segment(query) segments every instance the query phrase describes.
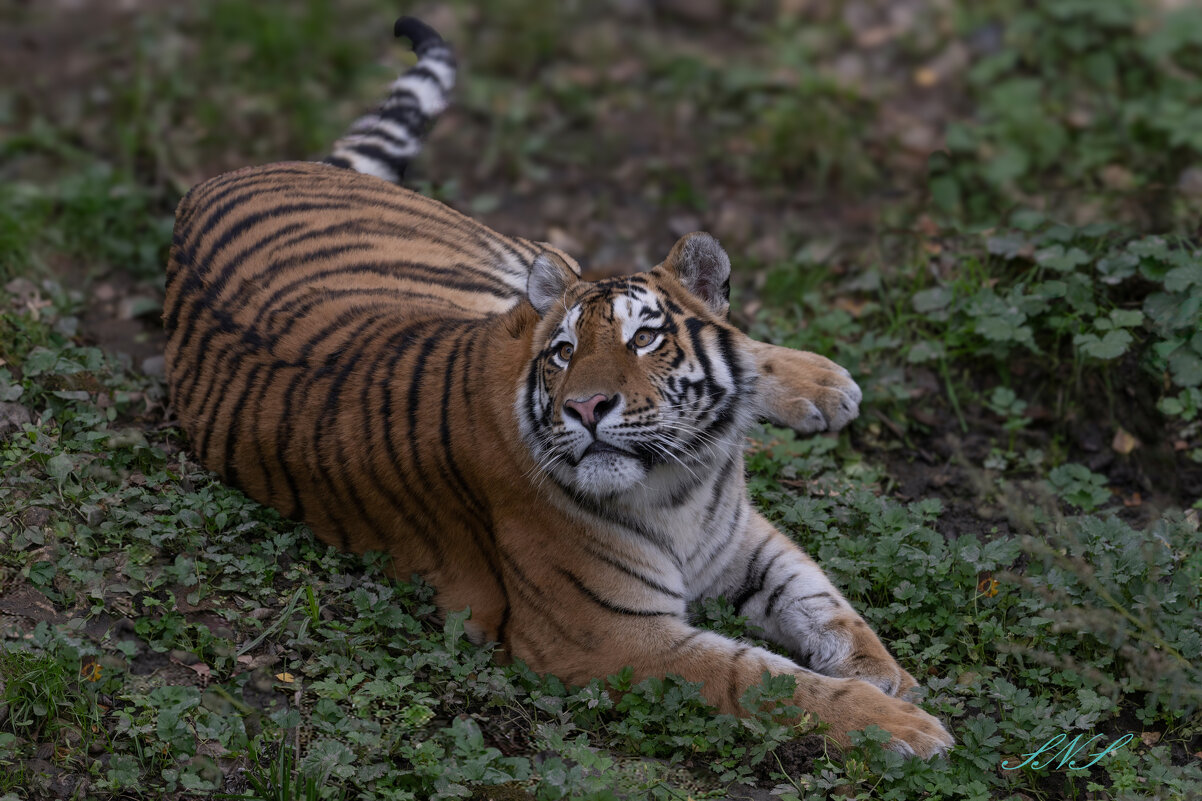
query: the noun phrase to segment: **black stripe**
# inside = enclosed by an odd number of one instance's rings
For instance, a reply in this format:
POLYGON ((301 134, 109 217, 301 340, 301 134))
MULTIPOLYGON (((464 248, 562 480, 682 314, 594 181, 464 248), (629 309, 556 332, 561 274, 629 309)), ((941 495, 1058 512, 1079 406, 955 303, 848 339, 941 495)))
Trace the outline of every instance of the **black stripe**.
POLYGON ((414 138, 418 138, 423 134, 423 130, 428 122, 428 116, 415 105, 403 103, 394 103, 386 101, 385 105, 376 112, 379 117, 402 127, 414 138))
POLYGON ((537 612, 541 613, 537 621, 548 624, 553 628, 557 636, 583 651, 593 651, 596 645, 588 640, 582 640, 574 635, 571 629, 563 625, 556 617, 556 612, 565 611, 562 603, 546 604, 541 597, 545 595, 539 587, 527 577, 514 558, 503 548, 499 548, 498 553, 510 571, 518 580, 514 587, 518 596, 537 612))
MULTIPOLYGON (((385 179, 380 176, 371 175, 371 177, 380 180, 387 180, 391 183, 402 181, 408 165, 416 154, 401 155, 389 152, 379 145, 364 141, 343 145, 344 149, 352 151, 365 158, 381 163, 390 169, 396 175, 394 179, 385 179)), ((382 136, 378 131, 374 131, 369 135, 376 136, 382 136)))
POLYGON ((670 655, 682 649, 704 633, 702 630, 694 629, 688 634, 678 640, 670 646, 667 653, 670 655))
POLYGON ((638 536, 655 547, 669 557, 677 568, 683 568, 683 562, 671 546, 671 540, 637 519, 628 517, 610 509, 605 508, 592 498, 564 484, 555 475, 547 474, 550 481, 566 495, 582 510, 604 521, 620 527, 638 536))
POLYGON ((351 299, 360 296, 374 303, 361 304, 357 307, 365 313, 386 307, 391 308, 396 313, 407 303, 427 301, 434 305, 445 304, 457 310, 457 316, 469 317, 476 313, 473 309, 457 304, 442 296, 416 292, 371 287, 350 289, 322 289, 321 293, 308 297, 301 296, 278 305, 257 322, 265 335, 270 335, 269 342, 273 345, 287 336, 296 324, 308 319, 310 312, 321 306, 351 299), (271 331, 277 316, 289 313, 285 323, 278 331, 271 331))
POLYGON ((774 565, 781 556, 785 554, 782 549, 774 555, 760 573, 758 579, 754 582, 742 588, 739 595, 732 602, 734 606, 736 614, 741 614, 743 608, 748 601, 762 591, 768 575, 774 565))
MULTIPOLYGON (((745 501, 736 504, 735 511, 727 530, 727 535, 718 545, 711 544, 710 548, 705 552, 704 564, 717 559, 719 555, 725 552, 732 542, 736 540, 745 512, 745 501)), ((706 592, 719 580, 724 577, 721 573, 705 588, 706 592)))
POLYGON ((747 646, 740 646, 736 651, 732 658, 727 683, 727 688, 728 700, 731 706, 737 710, 741 708, 741 704, 740 699, 741 695, 738 685, 738 663, 750 648, 747 646))
MULTIPOLYGON (((377 411, 367 404, 369 392, 364 393, 365 426, 375 412, 387 422, 382 440, 386 451, 385 463, 394 472, 400 472, 407 463, 400 456, 403 447, 415 448, 415 435, 418 429, 411 423, 409 428, 390 424, 393 419, 393 383, 399 361, 420 344, 423 350, 431 348, 446 334, 462 324, 451 321, 425 320, 402 331, 383 347, 378 348, 367 374, 374 378, 382 373, 379 383, 382 396, 382 407, 377 411), (381 362, 387 358, 387 365, 381 368, 381 362), (397 438, 403 439, 404 443, 397 443, 397 438)), ((396 481, 412 503, 404 505, 409 521, 420 525, 426 537, 439 543, 439 552, 444 554, 437 529, 430 524, 437 519, 438 498, 430 499, 429 492, 424 499, 409 480, 396 481)), ((429 480, 421 469, 419 454, 416 463, 409 466, 429 486, 429 480)), ((418 365, 411 365, 406 372, 418 375, 418 365)), ((373 464, 373 479, 384 487, 373 464)), ((371 430, 365 430, 364 435, 369 442, 372 435, 371 430)))
MULTIPOLYGON (((452 426, 450 416, 452 405, 452 390, 455 378, 453 372, 458 361, 470 361, 476 340, 472 329, 463 328, 459 331, 450 351, 444 355, 446 366, 443 377, 443 389, 440 406, 439 434, 441 447, 440 453, 445 460, 445 469, 440 463, 439 468, 443 478, 451 487, 460 501, 484 528, 490 528, 492 523, 486 502, 474 492, 468 483, 455 457, 452 439, 452 426)), ((490 555, 489 564, 495 563, 495 555, 490 555)), ((469 408, 467 414, 472 415, 469 408)))
MULTIPOLYGON (((719 471, 718 475, 712 487, 712 496, 702 516, 701 530, 710 542, 710 546, 706 551, 697 550, 686 560, 686 567, 691 565, 704 552, 706 563, 726 547, 735 532, 734 527, 729 527, 721 544, 715 548, 713 544, 713 535, 709 533, 718 507, 724 497, 729 486, 728 482, 731 473, 737 460, 737 456, 732 456, 719 471)), ((736 514, 740 514, 741 504, 736 506, 736 514)))
POLYGON ((752 573, 761 554, 768 543, 773 538, 770 533, 764 536, 747 561, 745 575, 734 598, 745 599, 747 592, 747 588, 752 585, 752 573))
MULTIPOLYGON (((501 572, 497 565, 495 533, 492 519, 484 501, 471 490, 454 458, 452 449, 450 415, 453 371, 463 340, 469 329, 461 327, 448 337, 449 350, 440 355, 447 365, 442 375, 443 387, 440 404, 440 447, 434 456, 435 466, 444 484, 449 485, 460 504, 476 522, 465 521, 464 526, 470 534, 486 565, 500 587, 504 584, 501 572)), ((419 475, 424 477, 417 455, 416 402, 420 404, 420 381, 423 373, 424 355, 428 351, 424 348, 414 369, 414 376, 410 391, 410 429, 413 454, 419 475)), ((430 486, 432 492, 438 495, 438 488, 430 486)))
POLYGON ((764 614, 764 618, 770 618, 775 610, 775 606, 784 590, 794 581, 800 576, 800 572, 793 572, 790 576, 779 583, 770 595, 766 604, 764 614))
MULTIPOLYGON (((193 305, 180 333, 175 336, 177 341, 191 343, 197 325, 206 311, 216 318, 217 327, 210 325, 202 337, 199 351, 205 354, 209 342, 218 330, 246 335, 249 331, 240 327, 234 320, 234 314, 244 309, 247 298, 237 294, 223 301, 220 298, 228 283, 249 256, 273 243, 280 232, 275 231, 260 238, 231 259, 216 278, 205 281, 202 274, 194 273, 189 275, 180 291, 194 297, 193 305)), ((279 265, 280 270, 299 262, 306 264, 316 258, 323 259, 369 248, 368 244, 353 244, 325 248, 296 255, 279 265)), ((290 246, 321 237, 322 231, 302 230, 299 234, 278 247, 290 246)), ((243 276, 244 282, 258 285, 266 279, 265 273, 252 276, 243 276)), ((256 297, 256 304, 261 312, 266 312, 270 304, 256 297)), ((284 230, 295 226, 286 226, 284 230)))
POLYGON ((589 554, 627 576, 635 579, 652 589, 664 595, 683 600, 684 595, 666 586, 653 578, 648 577, 614 557, 607 554, 587 543, 584 547, 589 554))
MULTIPOLYGON (((345 341, 352 343, 352 350, 341 349, 336 358, 327 357, 326 364, 330 369, 337 365, 338 369, 331 378, 321 413, 317 415, 313 427, 312 441, 320 480, 328 489, 331 497, 337 500, 340 508, 349 497, 357 516, 352 519, 361 527, 366 523, 377 530, 389 521, 374 521, 369 506, 356 489, 356 474, 348 476, 337 468, 348 466, 354 468, 362 466, 363 452, 349 456, 344 450, 345 438, 336 433, 326 441, 324 434, 329 426, 338 422, 342 393, 363 356, 377 340, 375 329, 380 323, 386 326, 393 321, 390 317, 383 315, 370 316, 347 334, 345 341), (328 447, 323 448, 323 440, 328 447)), ((325 503, 324 507, 337 526, 342 536, 344 550, 349 550, 350 543, 345 527, 338 523, 334 512, 335 504, 325 503)), ((341 330, 336 321, 334 330, 341 330)))
MULTIPOLYGON (((422 239, 434 238, 478 259, 481 252, 491 254, 500 261, 519 261, 528 268, 539 249, 527 241, 498 235, 480 223, 422 196, 367 176, 364 181, 351 182, 340 176, 359 174, 330 166, 330 172, 323 175, 322 170, 288 171, 288 175, 300 175, 308 180, 277 183, 271 171, 227 174, 202 185, 224 180, 241 179, 235 185, 220 192, 220 198, 244 188, 251 190, 235 199, 234 205, 263 196, 267 192, 281 194, 289 201, 311 199, 329 202, 332 197, 342 202, 351 210, 371 210, 371 216, 365 216, 362 221, 387 226, 394 220, 416 220, 418 224, 405 232, 394 230, 392 236, 404 236, 406 232, 422 239), (442 240, 439 230, 455 235, 453 239, 442 240), (259 180, 262 174, 273 180, 259 180)), ((202 235, 212 230, 213 225, 230 210, 210 215, 196 225, 202 235)), ((210 206, 216 198, 198 197, 195 202, 210 206)), ((192 263, 208 263, 211 253, 198 260, 193 252, 192 263)))
MULTIPOLYGON (((181 201, 177 209, 176 228, 189 227, 198 214, 211 208, 242 188, 262 184, 292 183, 288 176, 312 177, 313 171, 307 162, 283 162, 263 167, 231 171, 207 180, 193 187, 181 201)), ((209 225, 201 225, 201 230, 208 230, 209 225)))
POLYGON ((369 447, 369 457, 365 463, 367 477, 376 491, 388 500, 409 529, 418 536, 441 564, 445 559, 445 552, 439 532, 432 527, 429 510, 413 490, 410 482, 399 479, 403 463, 394 441, 397 426, 392 426, 391 385, 398 363, 420 340, 421 335, 437 336, 448 324, 430 320, 419 320, 401 325, 375 349, 372 362, 364 367, 359 414, 362 424, 362 440, 369 447), (381 399, 378 407, 373 403, 372 389, 380 389, 381 399), (399 488, 405 497, 400 496, 394 487, 399 488), (382 463, 385 474, 377 469, 382 463), (384 450, 383 457, 378 450, 381 446, 384 450))
POLYGON ((571 571, 559 567, 558 572, 568 579, 579 592, 596 605, 610 612, 627 616, 648 617, 675 616, 675 613, 655 610, 634 609, 610 602, 598 595, 588 587, 571 571))
POLYGON ((704 475, 694 475, 681 486, 674 490, 669 499, 667 506, 670 508, 678 508, 687 502, 698 488, 703 485, 705 479, 704 475))

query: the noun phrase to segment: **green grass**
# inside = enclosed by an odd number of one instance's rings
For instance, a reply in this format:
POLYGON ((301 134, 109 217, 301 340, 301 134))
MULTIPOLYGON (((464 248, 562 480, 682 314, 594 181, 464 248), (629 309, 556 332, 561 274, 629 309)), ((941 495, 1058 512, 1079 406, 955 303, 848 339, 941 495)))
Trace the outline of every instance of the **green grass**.
POLYGON ((1187 208, 1172 188, 1184 169, 1196 163, 1202 151, 1199 70, 1202 66, 1202 10, 1187 3, 1165 13, 1156 4, 1127 0, 1060 0, 1033 5, 997 0, 984 4, 984 16, 1006 21, 1003 46, 972 65, 967 80, 979 103, 976 118, 950 127, 947 153, 932 161, 931 191, 938 209, 986 221, 1017 199, 1035 196, 1076 205, 1100 198, 1118 215, 1122 205, 1138 204, 1141 220, 1159 229, 1189 224, 1198 207, 1187 208))
POLYGON ((101 734, 101 715, 95 693, 87 687, 87 681, 97 670, 95 663, 82 663, 69 652, 61 653, 54 649, 38 653, 8 644, 0 654, 0 671, 4 684, 0 701, 6 714, 4 730, 0 737, 0 765, 5 767, 0 790, 7 791, 28 786, 35 769, 22 758, 21 742, 45 743, 54 749, 54 754, 65 762, 76 761, 101 734))
MULTIPOLYGON (((880 748, 881 731, 868 731, 845 756, 826 748, 812 724, 793 729, 768 712, 742 720, 704 710, 697 687, 669 678, 631 687, 629 673, 573 689, 464 641, 461 616, 436 624, 428 585, 387 581, 382 557, 339 554, 198 468, 167 416, 164 384, 93 344, 96 284, 143 296, 159 289, 174 204, 191 181, 244 164, 318 155, 404 61, 388 30, 395 9, 375 1, 223 3, 117 18, 76 53, 95 67, 83 89, 67 80, 0 98, 6 166, 0 193, 0 400, 21 407, 0 443, 0 799, 232 797, 269 801, 368 798, 728 798, 750 784, 784 799, 1186 798, 1201 793, 1202 561, 1198 548, 1202 449, 1202 244, 1188 235, 1200 208, 1179 180, 1202 156, 1195 123, 1202 31, 1191 6, 1161 20, 1153 5, 1113 0, 967 3, 866 49, 840 15, 797 17, 738 2, 712 23, 637 8, 612 17, 579 5, 516 0, 488 9, 453 3, 449 16, 464 65, 459 108, 431 149, 450 157, 418 168, 429 191, 483 214, 517 208, 541 236, 580 210, 611 239, 664 237, 657 218, 685 211, 710 224, 732 196, 749 206, 751 231, 722 234, 746 280, 736 289, 735 313, 758 337, 819 351, 850 367, 865 390, 865 413, 846 436, 804 439, 766 428, 752 436, 748 481, 763 512, 813 554, 924 688, 923 705, 948 723, 959 744, 946 760, 910 762, 880 748), (913 74, 955 42, 970 42, 968 68, 943 80, 947 148, 929 162, 902 153, 888 116, 914 102, 913 74), (1136 737, 1087 768, 1013 766, 1059 732, 1109 743, 1130 732, 1136 737), (852 53, 890 61, 856 86, 835 77, 834 60, 852 53), (742 253, 766 229, 783 243, 783 256, 742 253), (529 201, 559 197, 558 210, 527 215, 529 201), (821 216, 828 248, 807 215, 821 216), (863 235, 866 203, 876 235, 863 235)), ((695 608, 697 623, 732 636, 756 637, 725 602, 695 608)), ((0 16, 34 30, 59 24, 33 6, 0 16)), ((775 679, 744 699, 767 709, 790 689, 775 679)))

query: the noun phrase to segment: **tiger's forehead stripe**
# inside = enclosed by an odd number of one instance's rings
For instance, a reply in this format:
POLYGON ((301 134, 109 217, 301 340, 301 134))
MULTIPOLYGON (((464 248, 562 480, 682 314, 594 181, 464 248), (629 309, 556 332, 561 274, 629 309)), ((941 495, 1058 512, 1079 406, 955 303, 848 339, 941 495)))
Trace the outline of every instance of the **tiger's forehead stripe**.
POLYGON ((674 305, 666 298, 662 298, 648 285, 647 276, 639 275, 606 279, 597 282, 575 297, 574 302, 565 308, 564 316, 555 328, 552 338, 568 337, 577 345, 581 325, 587 320, 597 317, 610 323, 618 322, 623 340, 628 340, 642 327, 660 327, 666 322, 666 314, 663 303, 674 305))
POLYGON ((577 303, 570 307, 556 330, 555 340, 560 336, 567 337, 574 345, 578 344, 577 330, 577 326, 583 311, 581 303, 577 303))
POLYGON ((629 341, 639 329, 646 327, 655 327, 664 321, 663 311, 652 295, 640 291, 626 294, 615 297, 612 304, 614 317, 620 322, 623 341, 629 341))

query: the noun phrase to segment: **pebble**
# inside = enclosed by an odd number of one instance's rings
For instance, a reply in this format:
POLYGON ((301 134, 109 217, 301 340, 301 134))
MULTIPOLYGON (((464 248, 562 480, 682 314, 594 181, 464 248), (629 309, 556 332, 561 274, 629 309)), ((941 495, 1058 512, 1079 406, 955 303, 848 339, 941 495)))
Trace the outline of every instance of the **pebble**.
POLYGON ((1191 197, 1202 197, 1202 166, 1191 166, 1182 171, 1177 182, 1177 188, 1184 194, 1191 197))
POLYGON ((156 355, 144 359, 141 366, 142 372, 146 375, 152 377, 165 377, 165 357, 162 355, 156 355))
POLYGON ((33 423, 32 416, 28 408, 16 403, 6 402, 0 402, 0 437, 4 437, 12 432, 20 431, 24 423, 33 423))

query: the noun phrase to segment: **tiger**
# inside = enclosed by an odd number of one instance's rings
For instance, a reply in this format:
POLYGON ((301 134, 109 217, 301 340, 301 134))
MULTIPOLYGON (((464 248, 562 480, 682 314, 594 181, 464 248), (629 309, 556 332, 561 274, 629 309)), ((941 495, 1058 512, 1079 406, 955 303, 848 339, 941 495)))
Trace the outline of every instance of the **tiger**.
POLYGON ((719 712, 746 715, 739 699, 768 674, 794 677, 793 706, 821 721, 836 744, 849 746, 849 732, 875 724, 890 733, 889 749, 927 759, 947 753, 954 740, 940 721, 905 698, 916 684, 810 556, 752 506, 744 474, 746 436, 759 419, 807 433, 840 429, 858 415, 862 392, 847 370, 821 356, 755 341, 729 322, 731 258, 714 237, 702 231, 684 235, 651 270, 589 282, 574 257, 551 244, 499 234, 444 204, 398 185, 434 117, 445 109, 457 75, 454 52, 432 27, 404 16, 394 32, 412 43, 417 62, 397 79, 382 104, 355 122, 323 162, 282 162, 228 172, 193 186, 178 204, 165 284, 166 375, 173 409, 197 459, 225 481, 290 518, 305 522, 319 540, 350 552, 385 552, 392 577, 430 582, 441 614, 470 609, 464 630, 473 643, 495 643, 497 655, 580 686, 630 668, 634 681, 671 674, 701 685, 701 693, 719 712), (696 627, 689 620, 690 603, 721 596, 790 656, 696 627))

